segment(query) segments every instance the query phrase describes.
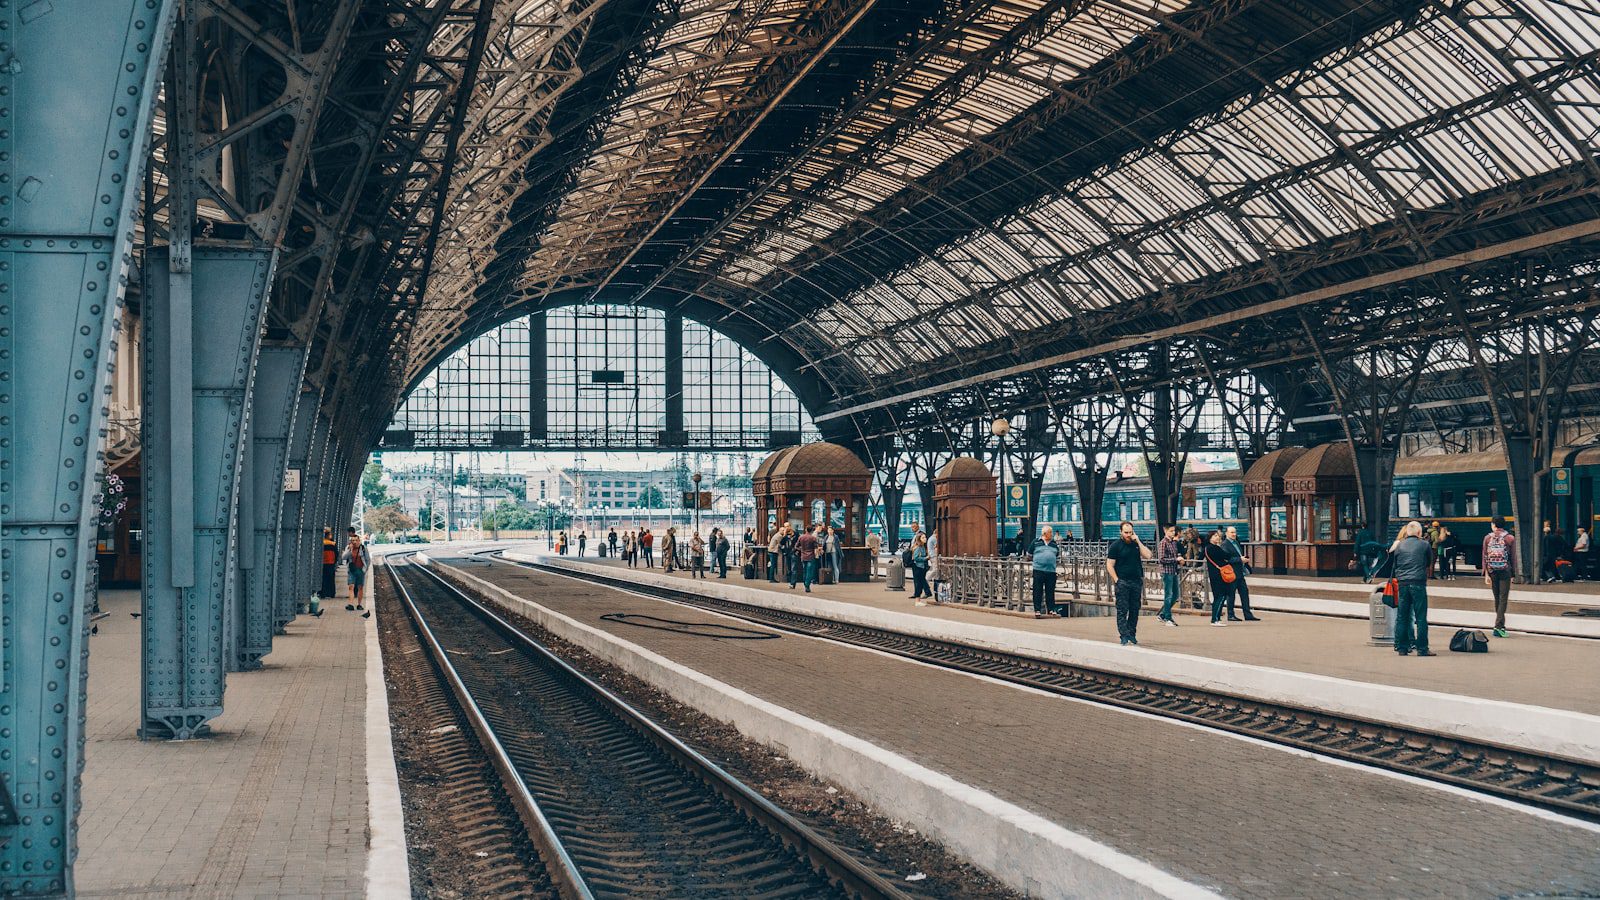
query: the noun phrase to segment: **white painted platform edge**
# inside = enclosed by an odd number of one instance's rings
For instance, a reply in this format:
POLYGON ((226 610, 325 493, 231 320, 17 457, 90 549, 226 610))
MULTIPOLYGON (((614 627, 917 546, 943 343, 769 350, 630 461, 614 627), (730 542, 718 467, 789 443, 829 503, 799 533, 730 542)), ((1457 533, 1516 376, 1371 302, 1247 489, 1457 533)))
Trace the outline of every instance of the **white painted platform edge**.
POLYGON ((368 792, 368 854, 365 875, 365 896, 371 900, 408 900, 412 896, 402 803, 393 748, 382 656, 376 618, 361 621, 365 628, 366 752, 366 777, 368 792))
MULTIPOLYGON (((1366 619, 1369 613, 1367 602, 1273 595, 1261 592, 1260 588, 1269 586, 1252 584, 1251 598, 1252 608, 1329 615, 1366 619)), ((1600 638, 1600 619, 1507 613, 1506 623, 1510 631, 1552 636, 1582 638, 1600 638)), ((1437 598, 1431 584, 1428 589, 1430 604, 1428 612, 1429 625, 1437 627, 1473 628, 1487 630, 1494 626, 1493 612, 1451 609, 1432 605, 1437 598)))
MULTIPOLYGON (((956 640, 980 647, 1028 655, 1264 701, 1295 705, 1600 764, 1600 716, 1567 710, 1336 677, 1172 652, 904 613, 808 595, 793 596, 716 581, 695 584, 702 593, 778 610, 812 613, 848 623, 888 628, 911 635, 956 640)), ((506 558, 614 575, 612 567, 508 549, 506 558)), ((633 568, 628 574, 634 581, 685 590, 684 580, 633 568)))
MULTIPOLYGON (((1250 584, 1279 589, 1302 589, 1356 593, 1364 595, 1371 590, 1372 585, 1261 574, 1252 574, 1250 584)), ((1483 583, 1481 573, 1472 572, 1459 575, 1456 583, 1429 580, 1428 585, 1430 598, 1485 599, 1491 596, 1489 586, 1483 583)), ((1600 595, 1559 591, 1531 591, 1513 586, 1508 599, 1514 602, 1568 606, 1600 605, 1600 595)))
POLYGON ((539 625, 710 716, 734 725, 742 734, 780 750, 817 777, 844 786, 890 816, 909 823, 1014 888, 1037 897, 1118 897, 1211 898, 1219 895, 985 792, 833 727, 757 697, 626 640, 519 597, 464 570, 435 561, 420 553, 417 559, 443 566, 539 625))

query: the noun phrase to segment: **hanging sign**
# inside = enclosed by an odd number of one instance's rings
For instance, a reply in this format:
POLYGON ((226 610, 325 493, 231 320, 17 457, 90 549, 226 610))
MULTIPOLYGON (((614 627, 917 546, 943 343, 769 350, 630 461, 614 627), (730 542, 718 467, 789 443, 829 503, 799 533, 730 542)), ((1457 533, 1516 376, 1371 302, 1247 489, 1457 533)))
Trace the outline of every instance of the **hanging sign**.
POLYGON ((1572 492, 1572 486, 1571 469, 1567 467, 1557 467, 1552 470, 1552 494, 1556 496, 1570 496, 1572 492))
POLYGON ((1006 489, 1004 515, 1008 518, 1026 518, 1028 514, 1031 485, 1008 485, 1006 489))

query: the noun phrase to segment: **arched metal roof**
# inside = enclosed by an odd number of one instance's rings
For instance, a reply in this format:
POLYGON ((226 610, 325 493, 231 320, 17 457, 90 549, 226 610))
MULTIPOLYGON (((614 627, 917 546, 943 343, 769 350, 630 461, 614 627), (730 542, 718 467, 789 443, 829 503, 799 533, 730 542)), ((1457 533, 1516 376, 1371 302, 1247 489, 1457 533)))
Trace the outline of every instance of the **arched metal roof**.
POLYGON ((322 341, 359 336, 374 348, 322 366, 382 387, 384 408, 462 339, 521 309, 587 300, 695 306, 710 323, 779 349, 822 422, 868 434, 930 421, 937 403, 948 417, 1016 403, 1033 391, 1068 400, 1211 373, 1314 366, 1353 378, 1355 350, 1429 341, 1426 399, 1447 400, 1453 372, 1499 340, 1483 336, 1542 315, 1540 328, 1569 335, 1593 308, 1600 177, 1600 5, 1591 2, 1178 2, 1174 0, 571 0, 387 5, 429 25, 350 58, 324 118, 341 116, 385 86, 391 98, 331 276, 322 341), (1159 342, 1176 360, 1156 373, 1145 354, 1159 342))

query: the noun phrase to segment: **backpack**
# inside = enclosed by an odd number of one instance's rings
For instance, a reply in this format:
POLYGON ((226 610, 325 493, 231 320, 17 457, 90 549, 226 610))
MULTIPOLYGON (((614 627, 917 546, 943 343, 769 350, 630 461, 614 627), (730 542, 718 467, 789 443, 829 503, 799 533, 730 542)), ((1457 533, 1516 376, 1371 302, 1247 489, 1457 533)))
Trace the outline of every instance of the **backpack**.
POLYGON ((1397 579, 1389 578, 1382 587, 1383 601, 1388 607, 1397 608, 1398 604, 1399 586, 1397 579))
POLYGON ((914 556, 912 548, 909 545, 902 551, 901 556, 902 562, 905 567, 910 568, 914 562, 914 556))
POLYGON ((1508 556, 1506 547, 1507 537, 1492 532, 1488 537, 1484 557, 1484 567, 1490 571, 1505 571, 1508 567, 1508 556))
POLYGON ((1450 643, 1450 650, 1454 652, 1477 653, 1488 653, 1489 640, 1482 630, 1460 629, 1453 636, 1450 643))

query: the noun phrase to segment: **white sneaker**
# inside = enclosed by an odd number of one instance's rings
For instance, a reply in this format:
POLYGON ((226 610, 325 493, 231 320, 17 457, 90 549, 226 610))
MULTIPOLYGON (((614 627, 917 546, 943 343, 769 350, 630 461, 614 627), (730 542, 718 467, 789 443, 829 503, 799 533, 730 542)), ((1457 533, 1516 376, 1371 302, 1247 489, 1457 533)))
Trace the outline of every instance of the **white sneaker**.
POLYGON ((915 604, 916 607, 924 607, 928 604, 925 601, 919 600, 915 604))
POLYGON ((1167 627, 1178 627, 1174 621, 1170 619, 1163 619, 1162 622, 1167 627))
POLYGON ((1227 622, 1220 620, 1211 622, 1212 627, 1227 627, 1227 622))

